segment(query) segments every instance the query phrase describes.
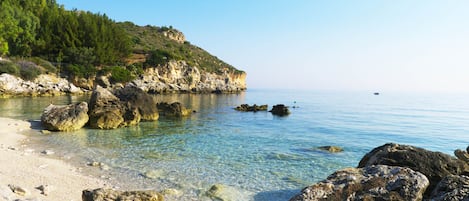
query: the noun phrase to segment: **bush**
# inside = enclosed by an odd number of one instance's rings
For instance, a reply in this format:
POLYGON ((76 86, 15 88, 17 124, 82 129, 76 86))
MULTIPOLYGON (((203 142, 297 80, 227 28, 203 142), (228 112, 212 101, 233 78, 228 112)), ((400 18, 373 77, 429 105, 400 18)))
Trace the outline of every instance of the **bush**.
POLYGON ((90 65, 87 66, 83 65, 79 65, 72 64, 65 66, 64 70, 70 75, 75 77, 84 78, 89 78, 95 74, 96 70, 96 68, 90 65))
POLYGON ((51 63, 50 62, 38 57, 33 57, 29 59, 29 60, 40 66, 44 68, 46 73, 57 73, 57 68, 51 63))
POLYGON ((17 63, 20 69, 20 75, 23 79, 28 80, 32 80, 39 76, 39 75, 43 73, 44 70, 39 66, 32 62, 28 61, 19 61, 17 63))
POLYGON ((19 66, 12 62, 8 61, 0 61, 0 74, 1 74, 5 73, 13 75, 18 76, 20 71, 19 70, 19 66))
POLYGON ((124 67, 116 66, 115 67, 111 67, 111 81, 114 82, 128 82, 134 79, 135 78, 129 70, 124 67))

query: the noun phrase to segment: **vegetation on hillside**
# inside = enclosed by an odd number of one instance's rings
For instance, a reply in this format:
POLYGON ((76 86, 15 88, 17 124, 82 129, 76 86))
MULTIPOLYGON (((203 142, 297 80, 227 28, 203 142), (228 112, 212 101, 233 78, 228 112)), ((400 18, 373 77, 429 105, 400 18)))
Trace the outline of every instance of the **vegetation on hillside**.
POLYGON ((235 68, 213 56, 200 48, 192 45, 188 42, 179 43, 164 36, 163 31, 178 31, 171 27, 137 26, 130 22, 116 23, 103 14, 74 10, 67 10, 62 6, 57 4, 55 0, 0 0, 0 57, 9 57, 8 61, 4 60, 0 62, 0 73, 9 73, 20 76, 26 79, 34 79, 39 73, 60 73, 75 77, 89 78, 98 73, 108 73, 112 75, 111 80, 118 82, 128 81, 139 75, 147 67, 154 67, 172 60, 184 60, 189 64, 210 72, 219 73, 223 68, 233 72, 239 72, 235 68), (125 62, 136 55, 145 58, 137 62, 125 62))

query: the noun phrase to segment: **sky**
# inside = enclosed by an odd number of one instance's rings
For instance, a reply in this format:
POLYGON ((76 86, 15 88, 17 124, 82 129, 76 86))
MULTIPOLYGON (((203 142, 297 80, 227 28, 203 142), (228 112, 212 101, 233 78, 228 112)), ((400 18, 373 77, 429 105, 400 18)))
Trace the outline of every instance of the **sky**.
POLYGON ((396 91, 469 92, 469 1, 463 0, 353 0, 231 0, 195 0, 56 0, 67 8, 103 13, 116 21, 131 21, 139 25, 172 26, 185 34, 187 40, 239 69, 247 72, 247 84, 249 89, 294 89, 350 91, 396 91))

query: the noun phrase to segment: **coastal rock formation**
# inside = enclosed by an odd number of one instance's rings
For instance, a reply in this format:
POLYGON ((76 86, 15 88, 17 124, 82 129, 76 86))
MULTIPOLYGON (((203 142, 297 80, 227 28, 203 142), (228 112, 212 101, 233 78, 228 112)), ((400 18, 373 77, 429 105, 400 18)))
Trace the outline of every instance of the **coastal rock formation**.
POLYGON ((62 106, 50 105, 46 107, 42 114, 41 119, 42 123, 47 130, 56 131, 68 131, 77 130, 81 128, 88 122, 89 118, 88 113, 88 104, 85 102, 81 102, 81 103, 62 106))
POLYGON ((184 92, 204 93, 229 92, 227 93, 244 91, 246 87, 245 77, 246 79, 246 73, 242 72, 232 72, 227 69, 219 69, 218 73, 213 73, 202 71, 195 67, 188 64, 184 61, 169 61, 168 63, 152 68, 147 68, 144 74, 132 82, 133 85, 149 93, 161 93, 184 92))
POLYGON ((440 181, 433 191, 429 200, 434 201, 452 201, 469 200, 469 177, 467 176, 462 176, 450 175, 446 177, 441 181, 440 181))
POLYGON ((286 106, 282 104, 278 104, 273 106, 272 110, 268 111, 270 112, 274 115, 283 116, 289 115, 290 113, 290 112, 287 106, 286 106))
MULTIPOLYGON (((460 160, 465 161, 463 162, 469 163, 469 155, 467 151, 463 151, 463 150, 458 149, 454 151, 454 155, 460 160)), ((468 148, 466 149, 469 149, 469 145, 468 148)))
POLYGON ((267 111, 268 107, 268 105, 259 105, 259 106, 255 104, 251 106, 247 104, 243 104, 241 105, 236 107, 235 110, 240 111, 249 112, 266 111, 267 111))
POLYGON ((337 171, 323 181, 303 189, 301 193, 289 200, 293 201, 350 200, 384 200, 417 201, 422 200, 423 194, 429 183, 428 179, 424 175, 409 168, 386 166, 382 164, 377 166, 370 166, 362 168, 349 168, 337 171))
POLYGON ((425 194, 428 196, 438 183, 445 177, 449 175, 459 175, 469 171, 469 166, 464 162, 441 152, 434 152, 412 146, 389 143, 376 148, 364 156, 359 163, 358 167, 364 167, 374 165, 385 165, 407 167, 424 174, 430 180, 430 186, 425 194))
POLYGON ((188 116, 193 112, 189 109, 186 109, 181 103, 177 102, 175 102, 171 104, 165 103, 167 102, 161 102, 163 103, 159 103, 156 105, 161 116, 170 117, 181 117, 188 116))
POLYGON ((123 200, 128 200, 155 201, 163 201, 164 199, 162 195, 154 191, 118 191, 110 189, 103 189, 99 188, 101 189, 88 190, 84 190, 82 193, 82 200, 85 201, 103 201, 116 200, 116 201, 120 200, 125 201, 123 200))
POLYGON ((125 122, 123 117, 125 112, 124 106, 117 97, 107 90, 103 88, 98 85, 93 92, 89 102, 89 118, 89 124, 91 128, 108 129, 113 129, 117 128, 125 122))
POLYGON ((3 97, 14 96, 51 96, 69 94, 79 94, 84 92, 81 89, 70 83, 65 79, 56 77, 52 75, 46 74, 39 75, 35 80, 31 81, 27 81, 15 76, 5 73, 0 75, 0 92, 3 97))
POLYGON ((153 121, 158 120, 159 115, 158 110, 156 106, 156 102, 154 98, 139 88, 134 86, 130 85, 124 88, 116 90, 114 93, 119 100, 127 105, 127 108, 131 110, 133 115, 135 108, 141 116, 141 120, 153 121))

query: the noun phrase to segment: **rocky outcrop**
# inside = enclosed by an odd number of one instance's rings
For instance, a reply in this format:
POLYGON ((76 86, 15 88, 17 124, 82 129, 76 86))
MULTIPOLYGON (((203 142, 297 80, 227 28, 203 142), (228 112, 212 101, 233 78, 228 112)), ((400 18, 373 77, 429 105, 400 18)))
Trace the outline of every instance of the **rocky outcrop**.
POLYGON ((134 107, 140 115, 142 120, 151 121, 158 120, 159 115, 158 110, 156 106, 156 101, 153 96, 148 94, 139 88, 129 85, 124 88, 116 90, 114 93, 119 100, 129 106, 126 107, 132 111, 134 107))
POLYGON ((121 201, 133 200, 138 201, 136 200, 143 201, 163 201, 164 199, 162 195, 161 194, 154 191, 118 191, 110 189, 95 189, 93 190, 84 190, 82 193, 82 200, 85 201, 102 201, 117 200, 115 201, 123 200, 121 201))
POLYGON ((161 102, 163 103, 158 103, 157 106, 159 113, 161 116, 170 117, 183 117, 191 115, 192 111, 193 110, 187 109, 180 103, 179 102, 175 102, 171 104, 165 103, 167 102, 161 102))
POLYGON ((268 107, 268 105, 257 105, 255 104, 251 106, 247 104, 243 104, 241 105, 236 107, 235 110, 239 111, 248 112, 266 111, 267 111, 268 107))
POLYGON ((433 191, 429 200, 434 201, 454 201, 469 200, 469 177, 467 176, 461 176, 451 175, 446 177, 441 181, 440 181, 433 191))
POLYGON ((39 75, 35 80, 31 81, 27 81, 15 76, 8 74, 0 74, 0 94, 5 97, 12 96, 51 96, 69 94, 78 94, 83 93, 83 90, 70 83, 65 79, 57 77, 53 75, 45 74, 39 75))
POLYGON ((146 92, 153 93, 191 92, 196 93, 238 92, 246 90, 246 85, 245 81, 246 75, 244 72, 232 72, 227 69, 220 69, 218 73, 204 72, 195 67, 188 64, 184 61, 169 61, 168 63, 157 67, 146 69, 145 73, 136 80, 132 81, 132 85, 142 89, 146 92))
POLYGON ((292 201, 302 201, 357 200, 379 200, 414 201, 422 200, 423 194, 429 183, 428 179, 424 175, 409 168, 386 166, 382 164, 377 166, 370 166, 362 168, 350 168, 337 171, 331 175, 325 180, 306 188, 298 195, 289 200, 292 201))
POLYGON ((41 117, 42 123, 47 130, 54 131, 68 131, 77 130, 83 127, 87 123, 89 119, 88 114, 88 105, 85 101, 81 103, 62 106, 50 105, 46 107, 41 117))
POLYGON ((374 165, 385 165, 407 167, 424 174, 430 180, 430 186, 425 194, 428 196, 440 181, 445 177, 449 175, 458 175, 469 172, 469 168, 466 163, 441 152, 434 152, 412 146, 389 143, 374 149, 363 157, 359 163, 358 167, 364 167, 374 165))
POLYGON ((184 43, 186 41, 183 33, 175 29, 170 29, 164 30, 160 32, 166 37, 179 43, 184 43))
POLYGON ((281 116, 285 116, 290 114, 290 112, 287 106, 286 106, 282 104, 278 104, 273 106, 272 110, 268 111, 270 112, 274 115, 281 116))

